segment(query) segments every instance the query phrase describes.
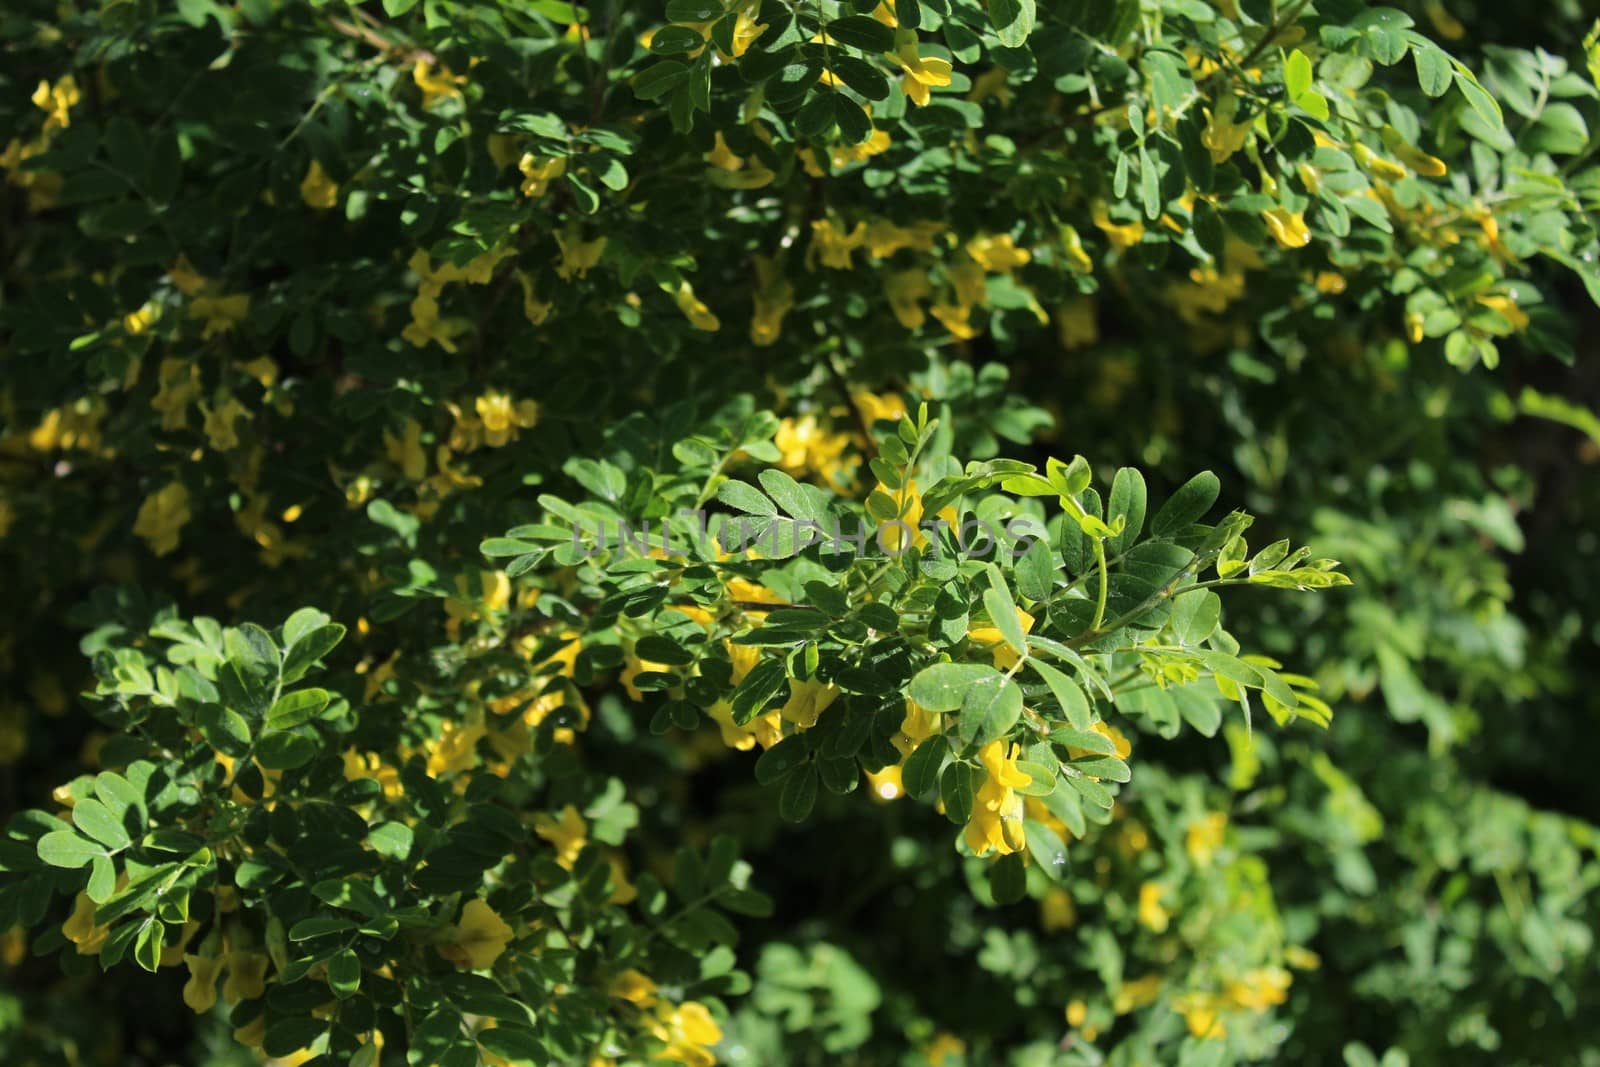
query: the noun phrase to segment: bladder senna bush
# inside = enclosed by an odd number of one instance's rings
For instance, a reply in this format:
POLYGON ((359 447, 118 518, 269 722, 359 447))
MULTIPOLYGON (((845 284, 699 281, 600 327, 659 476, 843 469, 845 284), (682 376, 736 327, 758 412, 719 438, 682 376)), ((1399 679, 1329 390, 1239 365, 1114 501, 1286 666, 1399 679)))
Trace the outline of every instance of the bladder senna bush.
MULTIPOLYGON (((1575 565, 1514 606, 1507 566, 1538 471, 1469 451, 1520 412, 1599 438, 1592 413, 1542 386, 1512 391, 1494 376, 1513 362, 1574 360, 1582 301, 1598 294, 1600 44, 1557 19, 1550 50, 1472 45, 1450 11, 1356 3, 671 0, 667 3, 127 2, 81 11, 26 0, 5 16, 0 541, 6 576, 0 742, 11 819, 0 847, 0 1043, 8 1062, 393 1063, 1222 1063, 1283 1058, 1438 1061, 1510 1047, 1538 1063, 1582 1051, 1597 868, 1592 827, 1486 786, 1469 746, 1484 719, 1577 687, 1575 565)), ((1504 751, 1561 750, 1531 727, 1504 751)))

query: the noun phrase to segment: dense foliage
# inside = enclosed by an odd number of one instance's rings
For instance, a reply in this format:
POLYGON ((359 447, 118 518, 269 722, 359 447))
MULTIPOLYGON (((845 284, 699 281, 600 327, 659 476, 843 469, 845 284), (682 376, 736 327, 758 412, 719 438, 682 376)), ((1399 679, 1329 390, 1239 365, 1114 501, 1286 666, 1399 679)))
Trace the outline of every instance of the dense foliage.
POLYGON ((16 3, 0 14, 0 198, 0 781, 9 822, 0 843, 0 1055, 13 1064, 1100 1064, 1598 1062, 1600 803, 1593 786, 1600 384, 1583 349, 1600 304, 1600 32, 1571 0, 1535 24, 1481 2, 1320 0, 595 0, 285 0, 16 3))

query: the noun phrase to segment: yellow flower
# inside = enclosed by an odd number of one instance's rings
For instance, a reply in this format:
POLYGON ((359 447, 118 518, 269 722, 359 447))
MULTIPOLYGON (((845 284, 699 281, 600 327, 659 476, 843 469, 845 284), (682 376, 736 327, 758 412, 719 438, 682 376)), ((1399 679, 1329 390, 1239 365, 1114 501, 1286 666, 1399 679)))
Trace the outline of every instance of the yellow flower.
POLYGON ((491 391, 478 397, 473 404, 482 424, 484 442, 491 447, 499 447, 517 438, 519 428, 533 428, 538 423, 539 411, 538 405, 532 400, 513 401, 505 392, 491 391))
POLYGON ((897 49, 891 56, 905 72, 902 84, 907 96, 918 106, 926 106, 930 99, 930 88, 949 86, 952 79, 952 65, 948 59, 921 56, 918 49, 919 37, 914 30, 898 30, 896 34, 897 49))
POLYGON ((897 394, 890 393, 880 395, 865 391, 853 393, 852 400, 863 420, 869 425, 882 421, 897 422, 907 414, 904 400, 897 394))
POLYGON ((1170 913, 1162 903, 1165 892, 1164 887, 1155 882, 1145 882, 1140 886, 1138 905, 1138 918, 1141 924, 1157 933, 1164 932, 1168 927, 1170 920, 1170 913))
POLYGON ((966 99, 980 103, 993 96, 1002 106, 1009 106, 1012 96, 1008 83, 1009 73, 1004 67, 996 66, 974 79, 972 88, 966 99))
POLYGON ((608 239, 604 236, 585 242, 574 228, 556 233, 561 258, 555 270, 564 281, 576 277, 582 278, 598 263, 605 250, 608 239))
POLYGON ((1160 995, 1163 985, 1161 975, 1153 973, 1136 980, 1123 982, 1113 996, 1113 1010, 1117 1015, 1125 1014, 1154 1002, 1160 995))
POLYGON ((265 992, 265 976, 271 961, 267 954, 247 951, 232 951, 227 954, 228 976, 222 988, 222 998, 230 1004, 261 997, 265 992))
POLYGON ((908 227, 903 227, 885 219, 874 219, 868 224, 864 240, 867 250, 874 259, 885 259, 906 248, 931 253, 937 249, 936 238, 946 229, 942 222, 923 220, 915 222, 908 227))
POLYGON ((703 157, 709 165, 706 178, 720 188, 739 189, 752 189, 764 187, 774 181, 775 173, 758 161, 752 162, 732 152, 719 130, 715 136, 713 149, 703 157))
POLYGON ((640 1008, 649 1008, 656 1004, 659 986, 650 978, 635 968, 628 968, 615 976, 611 981, 608 988, 609 996, 627 1001, 640 1008))
POLYGON ((1391 125, 1385 125, 1381 132, 1381 137, 1386 147, 1404 164, 1419 175, 1427 177, 1443 177, 1449 172, 1445 163, 1411 144, 1391 125))
POLYGON ((565 174, 567 163, 565 157, 539 157, 529 153, 524 153, 519 160, 518 168, 523 177, 521 192, 523 196, 531 198, 542 196, 548 189, 550 183, 565 174))
POLYGON ((1269 232, 1282 248, 1291 249, 1305 247, 1310 241, 1310 233, 1300 212, 1291 212, 1281 206, 1261 213, 1269 232))
POLYGON ((903 271, 887 274, 884 278, 884 290, 892 311, 902 326, 909 330, 916 330, 924 324, 926 316, 921 303, 933 295, 925 270, 914 268, 903 271))
POLYGON ((658 1057, 694 1067, 714 1067, 717 1058, 708 1050, 722 1040, 723 1034, 706 1008, 697 1002, 686 1001, 671 1013, 667 1020, 666 1033, 667 1049, 658 1057))
MULTIPOLYGON (((1001 670, 1008 670, 1015 665, 1021 656, 1007 644, 1000 630, 992 624, 970 627, 967 636, 976 643, 991 650, 994 665, 1001 670)), ((1017 619, 1025 634, 1030 633, 1035 621, 1033 616, 1020 608, 1016 608, 1017 619)))
POLYGON ((971 307, 967 305, 958 305, 945 302, 935 303, 930 309, 930 312, 956 340, 967 340, 977 336, 977 329, 970 324, 971 307))
POLYGON ((1530 322, 1529 316, 1516 303, 1513 297, 1503 294, 1490 294, 1476 297, 1479 304, 1497 313, 1507 321, 1514 332, 1521 332, 1527 328, 1530 322))
POLYGON ((758 255, 754 259, 757 283, 753 296, 754 309, 750 331, 750 340, 756 345, 765 347, 776 342, 780 336, 783 320, 794 304, 795 287, 783 276, 781 266, 775 259, 758 255))
POLYGON ((1285 969, 1278 967, 1264 967, 1250 970, 1240 978, 1226 982, 1226 999, 1237 1007, 1257 1013, 1263 1013, 1273 1006, 1281 1004, 1286 1000, 1288 988, 1292 982, 1292 975, 1285 969))
POLYGON ((421 481, 426 475, 427 455, 421 443, 422 427, 415 419, 408 419, 399 438, 385 430, 382 435, 386 457, 397 466, 408 480, 414 482, 421 481))
POLYGON ((474 898, 463 907, 458 924, 447 928, 445 940, 436 947, 440 956, 460 967, 473 971, 491 968, 514 937, 513 929, 482 899, 474 898))
POLYGON ((732 51, 732 58, 742 57, 750 47, 767 29, 767 24, 756 22, 754 12, 760 4, 750 4, 740 8, 733 30, 732 51))
POLYGON ((803 730, 814 726, 818 718, 838 697, 839 691, 836 687, 815 679, 804 680, 792 678, 788 680, 790 698, 780 710, 781 717, 803 730))
POLYGON ((872 795, 876 799, 887 801, 896 799, 904 795, 902 768, 898 765, 890 765, 874 772, 866 772, 872 795))
POLYGON ((330 179, 319 161, 313 159, 299 188, 303 201, 309 206, 318 210, 328 210, 337 206, 339 199, 339 185, 330 179))
POLYGON ((1423 8, 1425 13, 1440 36, 1448 40, 1455 41, 1461 40, 1466 34, 1466 28, 1445 6, 1442 0, 1424 0, 1423 8))
POLYGON ((448 774, 459 774, 472 770, 478 763, 476 746, 486 733, 485 727, 480 723, 468 723, 444 722, 441 727, 440 735, 427 746, 428 754, 427 771, 430 776, 437 777, 448 774))
POLYGON ((1330 295, 1336 295, 1345 291, 1347 287, 1346 279, 1341 274, 1331 271, 1321 271, 1316 274, 1313 283, 1318 292, 1330 295))
POLYGON ((440 65, 436 72, 432 61, 420 58, 414 65, 412 74, 415 85, 421 90, 423 107, 428 108, 440 100, 461 97, 461 88, 467 81, 465 76, 452 74, 447 67, 440 65))
POLYGON ((194 298, 189 308, 189 317, 205 320, 201 339, 207 339, 232 332, 249 314, 251 298, 248 293, 222 296, 205 296, 194 298))
POLYGON ((184 959, 189 969, 190 975, 183 988, 182 995, 185 1004, 197 1014, 206 1014, 214 1007, 217 999, 216 985, 225 961, 224 956, 219 955, 185 955, 184 959))
POLYGON ((166 556, 178 548, 180 530, 191 520, 188 491, 180 482, 174 481, 144 499, 137 514, 132 532, 143 539, 157 556, 166 556))
POLYGON ((533 821, 536 833, 556 848, 558 864, 567 869, 571 870, 587 840, 587 826, 577 808, 569 804, 562 809, 559 820, 545 813, 536 814, 533 821))
POLYGON ((1023 798, 1013 790, 1031 784, 1032 777, 1014 766, 1020 746, 1012 744, 1008 753, 1004 739, 995 739, 980 749, 979 758, 985 769, 985 780, 974 797, 973 810, 965 829, 965 839, 976 855, 984 856, 992 851, 1002 854, 1014 853, 1025 847, 1023 798))
POLYGON ((942 725, 942 716, 938 713, 931 712, 914 702, 908 697, 905 702, 905 712, 900 729, 891 740, 903 756, 908 756, 924 741, 940 733, 942 725))
POLYGON ((758 646, 737 644, 725 640, 724 645, 729 654, 732 668, 730 684, 738 686, 761 659, 761 651, 758 646))
POLYGON ((1087 1017, 1087 1005, 1082 999, 1074 999, 1067 1004, 1065 1011, 1065 1017, 1069 1026, 1076 1028, 1082 1026, 1087 1017))
POLYGON ((780 466, 788 473, 798 476, 817 475, 830 484, 835 483, 843 465, 841 459, 850 443, 848 435, 829 432, 822 428, 815 416, 807 414, 798 419, 786 418, 781 421, 773 441, 780 453, 780 466))
POLYGON ((523 292, 523 308, 525 316, 532 325, 540 326, 547 320, 554 308, 552 303, 540 300, 536 294, 532 278, 524 272, 519 271, 515 273, 523 292))
POLYGON ((758 716, 743 725, 734 722, 730 702, 720 699, 706 712, 718 726, 724 745, 739 751, 749 751, 759 743, 763 749, 769 748, 783 738, 781 714, 775 711, 758 716))
POLYGON ((982 236, 969 241, 966 246, 967 253, 986 271, 993 273, 1008 273, 1016 267, 1030 263, 1031 253, 1026 249, 1016 247, 1010 234, 1002 234, 997 236, 982 236))
POLYGON ((720 329, 720 319, 696 296, 691 284, 687 281, 682 281, 673 297, 676 305, 693 327, 699 330, 713 332, 720 329))
POLYGON ((1183 1017, 1190 1033, 1193 1037, 1205 1039, 1220 1039, 1226 1036, 1226 1026, 1219 1013, 1227 1005, 1214 994, 1203 992, 1189 992, 1174 999, 1173 1006, 1183 1017))
POLYGON ((160 307, 152 302, 146 302, 139 309, 123 317, 123 328, 131 335, 138 335, 144 333, 160 316, 160 307))
POLYGON ((1233 121, 1237 109, 1238 97, 1229 92, 1219 103, 1215 113, 1208 109, 1203 110, 1208 122, 1201 136, 1202 145, 1209 150, 1214 163, 1223 163, 1235 153, 1243 148, 1253 122, 1249 120, 1242 122, 1233 121))
POLYGON ((1068 300, 1057 309, 1056 318, 1059 339, 1064 349, 1069 351, 1094 345, 1099 339, 1096 304, 1092 297, 1078 296, 1068 300))
POLYGON ((77 953, 81 955, 97 955, 109 934, 109 926, 97 925, 94 920, 96 906, 86 893, 80 891, 75 898, 74 910, 61 927, 63 936, 75 945, 77 953))
MULTIPOLYGON (((1114 753, 1118 759, 1126 759, 1131 752, 1131 745, 1126 738, 1118 729, 1102 720, 1092 724, 1091 730, 1102 735, 1112 742, 1114 753)), ((1075 759, 1092 754, 1089 750, 1079 748, 1075 746, 1069 746, 1068 750, 1071 757, 1075 759)))
POLYGON ((210 283, 206 277, 196 272, 185 256, 180 256, 167 273, 168 278, 179 292, 186 296, 193 297, 205 289, 210 283))
POLYGON ((841 229, 830 219, 819 219, 812 222, 812 239, 807 251, 806 262, 809 269, 819 258, 823 265, 832 269, 849 270, 853 268, 852 252, 865 244, 867 228, 865 222, 859 222, 848 232, 841 229))
POLYGON ((1073 272, 1083 274, 1092 272, 1094 263, 1082 245, 1081 238, 1074 226, 1064 224, 1059 231, 1067 265, 1073 272))
POLYGON ((1132 222, 1122 224, 1112 223, 1106 205, 1100 201, 1096 201, 1091 212, 1091 217, 1096 226, 1104 232, 1114 248, 1125 249, 1141 243, 1145 232, 1143 222, 1136 219, 1132 222))
POLYGON ((1403 167, 1379 156, 1364 144, 1357 141, 1353 148, 1353 155, 1358 163, 1376 177, 1388 181, 1398 181, 1407 177, 1408 173, 1403 167))
POLYGON ((241 417, 249 417, 249 411, 232 394, 226 394, 223 400, 205 414, 204 431, 212 448, 219 452, 226 452, 238 447, 240 442, 233 423, 241 417))
POLYGON ((642 673, 671 673, 671 667, 666 664, 641 659, 630 648, 625 651, 624 667, 619 679, 630 698, 637 703, 644 700, 644 692, 634 684, 634 680, 642 673))
POLYGON ((73 76, 69 74, 57 81, 54 86, 42 80, 31 97, 31 102, 47 113, 44 128, 45 133, 70 126, 70 109, 81 101, 81 93, 73 76))
POLYGON ((966 1048, 964 1041, 949 1032, 939 1032, 925 1045, 921 1048, 921 1054, 932 1067, 948 1067, 952 1058, 959 1059, 965 1056, 966 1048))
POLYGON ((1074 901, 1071 895, 1066 889, 1057 886, 1049 889, 1041 901, 1041 927, 1048 932, 1070 929, 1076 923, 1077 915, 1074 901))
POLYGON ((1220 848, 1228 822, 1228 817, 1225 813, 1211 812, 1201 817, 1190 825, 1185 835, 1185 849, 1189 856, 1198 866, 1205 867, 1210 865, 1218 848, 1220 848))

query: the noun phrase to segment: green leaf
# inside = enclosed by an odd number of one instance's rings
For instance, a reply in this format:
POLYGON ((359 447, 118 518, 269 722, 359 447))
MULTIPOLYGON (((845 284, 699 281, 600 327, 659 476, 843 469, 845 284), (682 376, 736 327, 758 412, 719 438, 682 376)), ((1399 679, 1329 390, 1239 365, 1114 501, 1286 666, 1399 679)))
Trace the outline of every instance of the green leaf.
POLYGON ((1449 90, 1452 79, 1452 67, 1448 56, 1440 49, 1431 45, 1414 45, 1412 53, 1418 77, 1420 87, 1427 96, 1436 98, 1443 95, 1449 90))
POLYGON ((1503 113, 1499 104, 1471 73, 1463 67, 1457 67, 1455 79, 1457 85, 1472 110, 1490 127, 1491 131, 1497 131, 1504 128, 1503 113))
POLYGON ((808 766, 802 771, 792 774, 785 780, 779 801, 779 816, 786 821, 796 823, 803 821, 810 813, 815 803, 818 789, 818 775, 814 766, 808 766))
POLYGON ((690 68, 685 64, 677 60, 663 60, 647 68, 633 79, 632 87, 636 95, 641 99, 653 101, 667 95, 686 83, 690 76, 690 68))
POLYGON ((668 21, 675 23, 696 23, 711 22, 723 14, 724 8, 717 0, 667 0, 666 13, 668 21))
POLYGON ((385 14, 392 18, 402 16, 415 7, 419 0, 383 0, 383 7, 385 14))
POLYGON ((153 917, 147 917, 138 926, 133 951, 135 961, 143 970, 154 973, 159 967, 165 928, 161 921, 153 917))
POLYGON ((285 684, 296 682, 315 664, 337 647, 345 635, 346 627, 335 622, 315 628, 290 646, 285 656, 282 679, 285 684))
POLYGON ((359 989, 363 969, 359 959, 352 949, 346 948, 334 955, 327 963, 327 980, 330 989, 338 999, 344 1000, 355 994, 359 989))
POLYGON ((309 688, 285 694, 268 711, 265 723, 266 730, 270 732, 289 729, 309 721, 327 707, 331 699, 328 691, 318 688, 309 688))
POLYGON ((486 539, 480 543, 479 550, 481 554, 489 558, 503 558, 520 556, 540 551, 542 546, 532 543, 504 537, 486 539))
POLYGON ((717 490, 717 499, 744 513, 768 517, 776 516, 778 512, 772 501, 748 483, 736 480, 729 480, 722 483, 717 490))
POLYGON ((1067 849, 1061 838, 1053 829, 1033 819, 1024 819, 1024 831, 1028 852, 1036 864, 1054 881, 1064 880, 1071 867, 1067 849))
POLYGON ((1003 575, 997 566, 991 563, 988 567, 989 586, 985 590, 982 598, 992 624, 997 628, 1008 645, 1021 656, 1026 657, 1028 653, 1025 634, 1015 604, 1003 575))
POLYGON ((988 0, 987 5, 990 20, 1002 44, 1011 48, 1021 47, 1033 31, 1036 23, 1036 0, 988 0))
POLYGON ((526 1063, 544 1064, 550 1061, 550 1053, 533 1032, 519 1025, 501 1025, 478 1031, 476 1039, 480 1047, 497 1057, 515 1064, 526 1063))
POLYGON ((1213 633, 1221 619, 1221 599, 1212 590, 1192 590, 1178 595, 1174 598, 1170 625, 1180 644, 1191 647, 1197 646, 1213 633))
POLYGON ((1114 554, 1124 552, 1136 542, 1144 524, 1147 504, 1147 490, 1143 477, 1137 469, 1124 467, 1116 472, 1107 506, 1108 519, 1114 520, 1119 517, 1124 519, 1125 524, 1121 532, 1107 542, 1107 550, 1114 554))
POLYGON ((391 821, 380 824, 369 831, 367 839, 375 851, 385 857, 402 860, 409 856, 414 840, 414 831, 404 823, 391 821))
POLYGON ((826 516, 826 506, 813 495, 813 491, 780 470, 768 469, 761 472, 758 479, 767 493, 785 513, 797 519, 807 521, 818 521, 826 516))
POLYGON ((340 917, 328 916, 313 916, 296 922, 289 930, 287 936, 290 941, 297 942, 337 933, 342 933, 354 929, 358 926, 354 921, 340 917))
POLYGON ((1074 729, 1086 731, 1092 723, 1089 703, 1081 688, 1063 672, 1037 657, 1027 660, 1028 666, 1046 682, 1066 719, 1074 729))
POLYGON ((1055 563, 1053 554, 1048 540, 1041 539, 1035 541, 1016 564, 1014 571, 1018 592, 1030 601, 1039 602, 1047 600, 1054 590, 1055 563))
POLYGON ((971 815, 974 795, 973 770, 969 764, 957 761, 947 766, 940 779, 940 790, 947 819, 958 825, 963 825, 969 821, 971 815))
POLYGON ((909 796, 920 799, 932 793, 938 784, 938 777, 948 751, 948 746, 941 735, 925 739, 905 760, 902 769, 902 782, 909 796))
POLYGON ((757 761, 754 770, 755 780, 764 785, 769 785, 783 778, 805 763, 811 752, 809 741, 802 735, 797 734, 784 739, 765 751, 757 761))
POLYGON ((958 722, 958 734, 965 744, 981 745, 1005 736, 1015 724, 1022 712, 1023 704, 1020 684, 997 673, 976 682, 967 690, 960 711, 958 722))
POLYGON ((935 712, 950 712, 962 707, 968 691, 980 681, 999 678, 999 672, 989 665, 964 663, 938 663, 925 668, 912 678, 907 691, 913 701, 927 710, 935 712))
POLYGON ((1294 49, 1285 61, 1284 72, 1285 86, 1290 99, 1297 99, 1310 89, 1313 78, 1313 68, 1310 60, 1300 49, 1294 49))
POLYGON ((826 23, 825 30, 828 36, 839 43, 871 53, 885 53, 893 51, 895 44, 893 29, 874 18, 863 15, 851 15, 826 23))
POLYGON ((1151 524, 1151 534, 1156 537, 1169 537, 1181 532, 1204 516, 1215 502, 1220 493, 1221 485, 1216 475, 1208 470, 1194 476, 1174 493, 1157 513, 1151 524))
POLYGON ((131 845, 131 838, 125 826, 105 805, 95 799, 79 799, 71 810, 72 822, 83 832, 112 850, 119 850, 131 845))
POLYGON ((1094 757, 1072 761, 1068 766, 1089 777, 1121 783, 1128 782, 1131 778, 1131 773, 1126 763, 1114 757, 1094 757))
POLYGON ((1023 853, 1017 852, 998 857, 989 864, 985 872, 987 883, 996 903, 1002 905, 1015 903, 1023 899, 1026 889, 1026 863, 1023 853))
POLYGON ((97 858, 108 855, 106 848, 71 831, 62 830, 49 833, 40 838, 37 847, 37 852, 41 860, 52 866, 73 869, 81 868, 97 858))

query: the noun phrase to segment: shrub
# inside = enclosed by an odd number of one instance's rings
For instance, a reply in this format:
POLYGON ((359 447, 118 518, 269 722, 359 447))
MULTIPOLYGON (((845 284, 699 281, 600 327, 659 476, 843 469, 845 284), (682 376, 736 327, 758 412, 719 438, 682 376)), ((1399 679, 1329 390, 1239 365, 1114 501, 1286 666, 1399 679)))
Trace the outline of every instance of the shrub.
POLYGON ((1555 528, 1592 519, 1598 421, 1585 405, 1579 343, 1600 299, 1599 31, 1560 11, 1541 40, 1475 45, 1497 16, 1357 3, 671 0, 663 4, 126 2, 84 12, 26 0, 5 17, 4 387, 0 389, 0 551, 8 577, 0 729, 13 815, 0 850, 0 921, 11 979, 0 1045, 15 1062, 868 1063, 1588 1062, 1597 859, 1583 706, 1594 538, 1551 551, 1555 528))

